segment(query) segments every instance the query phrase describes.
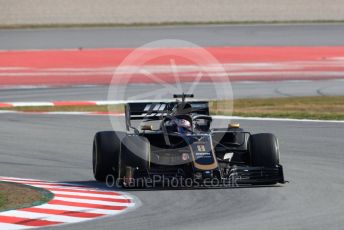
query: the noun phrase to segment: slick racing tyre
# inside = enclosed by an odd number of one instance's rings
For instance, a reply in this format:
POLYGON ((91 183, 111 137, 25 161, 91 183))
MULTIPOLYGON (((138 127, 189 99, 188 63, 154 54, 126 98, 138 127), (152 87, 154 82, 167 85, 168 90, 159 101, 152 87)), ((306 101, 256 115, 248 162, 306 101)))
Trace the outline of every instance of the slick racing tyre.
POLYGON ((274 167, 279 164, 279 155, 280 157, 278 141, 276 137, 273 134, 269 133, 262 133, 260 134, 255 134, 250 136, 249 139, 249 151, 251 156, 251 160, 252 166, 270 167, 274 167))
POLYGON ((118 177, 118 166, 119 158, 120 154, 121 140, 125 134, 121 132, 107 131, 99 132, 95 134, 93 145, 93 170, 94 176, 97 181, 105 181, 108 175, 113 175, 116 180, 118 177))

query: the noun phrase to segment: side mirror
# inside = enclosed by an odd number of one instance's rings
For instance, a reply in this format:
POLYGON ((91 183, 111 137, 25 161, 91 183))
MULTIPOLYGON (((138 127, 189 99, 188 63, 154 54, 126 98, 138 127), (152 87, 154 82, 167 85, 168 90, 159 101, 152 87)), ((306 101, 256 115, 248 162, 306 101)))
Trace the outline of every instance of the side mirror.
POLYGON ((240 128, 240 124, 238 123, 230 123, 228 126, 228 128, 240 128))
POLYGON ((141 130, 145 130, 143 131, 149 130, 153 130, 153 129, 152 125, 142 125, 141 128, 141 130))

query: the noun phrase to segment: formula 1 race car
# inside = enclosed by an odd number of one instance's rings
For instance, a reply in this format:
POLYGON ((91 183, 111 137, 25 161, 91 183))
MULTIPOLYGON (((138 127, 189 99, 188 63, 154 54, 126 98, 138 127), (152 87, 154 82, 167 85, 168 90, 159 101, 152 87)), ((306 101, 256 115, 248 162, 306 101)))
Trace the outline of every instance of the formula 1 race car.
POLYGON ((186 101, 187 98, 193 98, 193 94, 174 95, 175 101, 165 102, 141 102, 129 103, 125 105, 126 132, 116 131, 109 131, 99 132, 95 135, 93 145, 93 171, 95 179, 99 181, 104 181, 111 177, 125 186, 134 185, 139 179, 149 181, 155 185, 169 183, 177 178, 179 182, 189 180, 188 184, 197 185, 204 185, 208 184, 215 185, 270 185, 284 182, 283 169, 279 161, 279 147, 277 138, 271 133, 252 134, 243 130, 238 124, 230 124, 224 128, 211 128, 213 119, 209 114, 209 101, 186 101), (131 123, 140 121, 140 126, 136 127, 131 123))

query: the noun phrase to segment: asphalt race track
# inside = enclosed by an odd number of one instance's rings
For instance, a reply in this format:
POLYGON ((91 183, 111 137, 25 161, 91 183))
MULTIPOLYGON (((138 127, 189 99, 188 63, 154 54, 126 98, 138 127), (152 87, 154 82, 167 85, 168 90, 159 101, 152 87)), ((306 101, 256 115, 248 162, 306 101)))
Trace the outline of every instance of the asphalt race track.
MULTIPOLYGON (((234 98, 239 98, 262 97, 260 98, 277 97, 306 96, 319 96, 324 95, 329 96, 344 95, 344 80, 338 79, 339 80, 315 81, 287 81, 265 82, 237 82, 231 83, 234 98)), ((87 101, 92 100, 117 100, 114 98, 108 98, 108 86, 95 85, 93 86, 67 87, 22 89, 6 89, 0 90, 0 102, 19 102, 42 101, 54 101, 83 100, 87 101)), ((156 85, 150 85, 134 84, 127 87, 119 86, 115 88, 124 93, 124 92, 129 96, 135 95, 139 92, 147 92, 156 89, 156 85)), ((196 86, 199 91, 194 91, 195 97, 212 98, 216 93, 215 89, 218 87, 215 83, 200 83, 196 86)), ((188 90, 191 86, 191 83, 182 83, 183 87, 188 90)))
POLYGON ((321 24, 271 25, 268 24, 264 25, 237 25, 185 26, 154 27, 124 28, 62 29, 6 30, 0 30, 0 49, 4 50, 7 49, 45 49, 78 48, 98 48, 121 47, 139 47, 146 43, 161 39, 180 39, 195 43, 200 46, 338 46, 344 44, 344 24, 321 24))
MULTIPOLYGON (((290 183, 281 186, 250 188, 216 189, 158 190, 128 191, 142 202, 142 206, 134 211, 114 217, 110 217, 90 222, 50 228, 49 229, 87 230, 100 229, 108 230, 119 229, 186 229, 227 229, 248 230, 285 229, 342 230, 344 225, 344 168, 343 143, 344 123, 285 121, 256 121, 240 120, 241 126, 254 133, 263 132, 273 132, 278 136, 281 150, 281 161, 285 168, 285 177, 290 183)), ((211 26, 157 28, 78 29, 0 30, 0 49, 27 49, 125 47, 135 47, 156 39, 175 38, 188 40, 203 46, 252 45, 321 46, 344 45, 344 24, 314 25, 211 26)), ((96 131, 112 129, 109 118, 105 116, 57 115, 0 114, 0 176, 6 176, 70 182, 99 187, 105 186, 95 182, 92 175, 91 158, 92 140, 96 131)), ((235 98, 258 97, 322 95, 344 95, 344 80, 314 81, 248 82, 236 82, 232 84, 235 98)), ((107 100, 107 86, 99 86, 29 89, 0 89, 0 101, 100 100, 107 100)), ((134 84, 129 92, 133 94, 143 86, 134 84)), ((207 96, 211 97, 213 92, 207 90, 207 96)))
MULTIPOLYGON (((129 191, 141 200, 142 206, 133 212, 90 222, 52 228, 49 229, 176 229, 317 229, 342 229, 344 222, 344 202, 342 198, 344 178, 342 143, 342 138, 344 134, 344 124, 297 122, 251 121, 241 121, 241 126, 253 132, 274 132, 279 137, 281 150, 281 160, 285 168, 286 178, 291 183, 278 187, 190 190, 129 191)), ((29 115, 1 114, 0 125, 1 129, 0 152, 1 156, 0 171, 1 175, 73 182, 97 186, 104 186, 94 182, 92 177, 91 160, 92 139, 95 132, 101 130, 107 130, 111 127, 108 118, 103 116, 43 115, 29 115)))

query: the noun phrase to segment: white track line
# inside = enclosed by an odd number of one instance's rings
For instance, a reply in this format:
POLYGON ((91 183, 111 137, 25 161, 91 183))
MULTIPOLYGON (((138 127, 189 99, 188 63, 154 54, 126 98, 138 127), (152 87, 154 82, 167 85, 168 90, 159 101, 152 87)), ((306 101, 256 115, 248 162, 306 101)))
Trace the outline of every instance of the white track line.
MULTIPOLYGON (((344 123, 344 120, 323 120, 301 119, 282 118, 256 117, 246 117, 230 116, 226 116, 214 115, 216 116, 211 116, 215 119, 219 119, 238 120, 242 120, 263 121, 271 121, 292 122, 305 122, 324 123, 344 123)), ((15 111, 9 110, 0 110, 0 114, 20 114, 41 115, 66 115, 87 116, 124 116, 124 114, 100 114, 92 112, 42 112, 36 113, 15 111)))
MULTIPOLYGON (((59 191, 53 189, 49 189, 56 195, 68 195, 83 196, 99 198, 104 198, 121 199, 128 199, 127 197, 123 196, 114 195, 98 194, 92 194, 82 193, 75 191, 76 192, 59 191)), ((129 199, 131 199, 130 197, 129 199)))
POLYGON ((33 107, 45 106, 54 106, 54 104, 50 102, 28 102, 30 103, 26 102, 14 102, 10 104, 14 107, 35 106, 33 107))
POLYGON ((264 121, 277 121, 301 122, 305 122, 324 123, 344 123, 344 120, 321 120, 303 119, 298 119, 284 118, 280 118, 256 117, 247 117, 229 116, 213 116, 214 119, 220 119, 239 120, 245 120, 264 121))
POLYGON ((25 229, 29 229, 33 228, 33 227, 18 225, 14 224, 0 223, 0 229, 3 230, 10 230, 25 229))
POLYGON ((125 206, 127 207, 135 205, 131 203, 129 203, 113 202, 105 201, 93 200, 87 199, 69 198, 56 196, 55 195, 54 200, 58 200, 65 201, 81 203, 94 204, 104 205, 113 206, 125 206))
POLYGON ((87 220, 89 220, 89 218, 85 218, 73 217, 57 215, 48 214, 31 212, 26 211, 12 210, 13 211, 9 211, 2 213, 1 212, 1 216, 13 216, 23 218, 38 219, 43 220, 60 222, 67 223, 72 223, 81 222, 87 220))
POLYGON ((39 206, 39 208, 51 209, 55 210, 59 210, 72 211, 90 213, 94 213, 107 215, 111 215, 118 214, 126 210, 109 210, 103 209, 89 208, 72 206, 62 205, 46 204, 42 204, 44 205, 39 206))

